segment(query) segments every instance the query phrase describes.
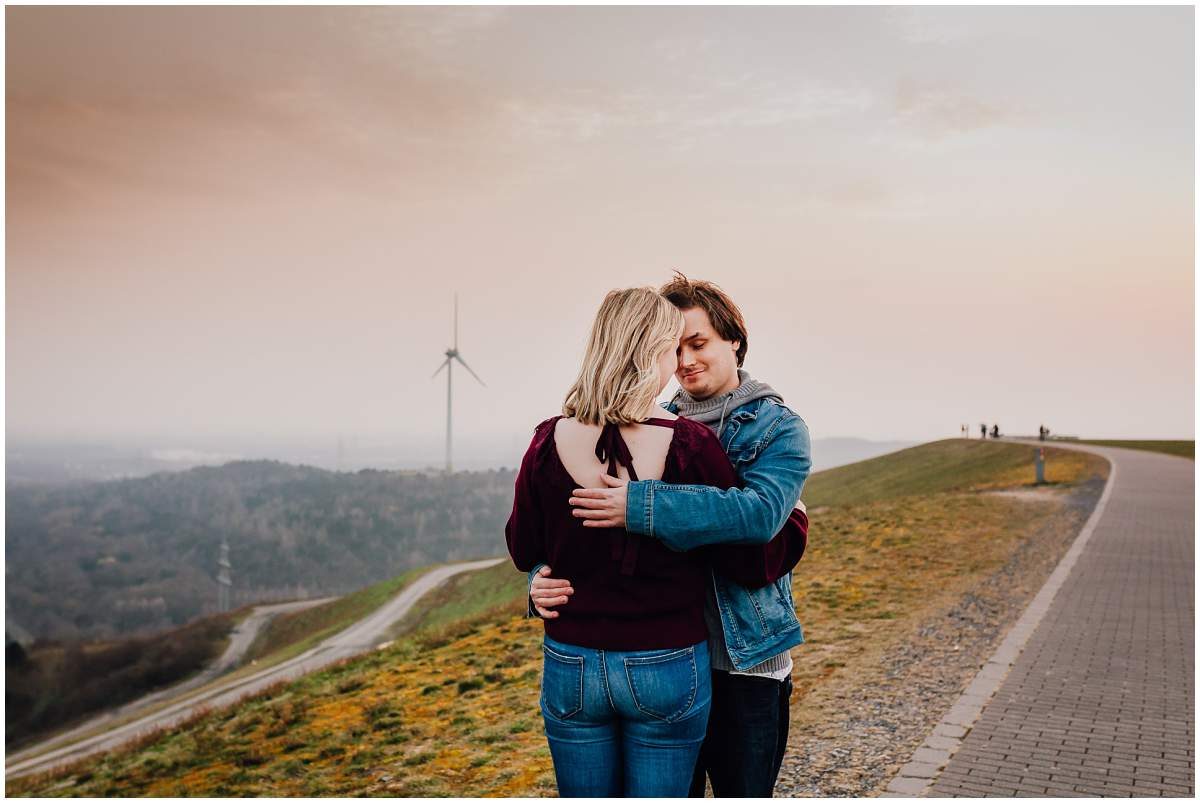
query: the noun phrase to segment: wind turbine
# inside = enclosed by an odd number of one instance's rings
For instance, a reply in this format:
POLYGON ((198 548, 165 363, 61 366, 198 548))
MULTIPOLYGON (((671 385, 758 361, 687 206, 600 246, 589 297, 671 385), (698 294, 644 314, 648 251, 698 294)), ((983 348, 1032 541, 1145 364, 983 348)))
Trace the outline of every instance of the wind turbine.
POLYGON ((458 304, 457 292, 454 296, 454 345, 445 351, 445 360, 430 378, 435 378, 445 368, 447 372, 447 409, 446 432, 446 474, 452 473, 452 377, 453 363, 456 359, 483 387, 487 386, 465 362, 458 351, 458 304))

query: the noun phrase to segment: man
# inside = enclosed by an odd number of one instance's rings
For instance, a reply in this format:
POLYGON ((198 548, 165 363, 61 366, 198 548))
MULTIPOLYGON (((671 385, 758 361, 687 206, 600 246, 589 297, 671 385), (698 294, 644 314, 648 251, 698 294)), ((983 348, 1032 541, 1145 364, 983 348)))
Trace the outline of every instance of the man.
MULTIPOLYGON (((713 543, 767 543, 793 514, 808 519, 794 510, 810 468, 810 441, 806 425, 771 388, 741 369, 749 345, 742 313, 718 286, 678 275, 659 291, 683 312, 685 322, 676 376, 682 388, 667 406, 672 412, 709 425, 720 439, 744 487, 724 491, 708 486, 668 485, 656 480, 633 482, 607 477, 605 489, 577 489, 571 501, 585 527, 619 527, 658 539, 680 552, 713 543)), ((804 641, 792 600, 790 572, 758 590, 738 586, 715 572, 705 612, 709 625, 713 672, 713 700, 708 729, 690 793, 703 797, 706 773, 718 797, 771 797, 781 764, 788 734, 792 664, 790 649, 804 641)), ((531 605, 543 618, 559 616, 552 608, 566 604, 573 592, 568 578, 552 578, 552 567, 541 567, 531 572, 531 605)))

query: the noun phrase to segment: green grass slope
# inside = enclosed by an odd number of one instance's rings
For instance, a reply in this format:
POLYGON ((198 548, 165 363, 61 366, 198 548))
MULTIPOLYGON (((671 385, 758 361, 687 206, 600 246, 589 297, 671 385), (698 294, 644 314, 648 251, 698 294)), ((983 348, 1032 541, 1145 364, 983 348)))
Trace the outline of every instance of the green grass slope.
POLYGON ((395 637, 421 631, 430 632, 449 627, 489 612, 523 605, 527 588, 527 577, 506 561, 488 569, 456 575, 440 587, 429 593, 391 632, 395 637))
POLYGON ((276 662, 300 653, 370 614, 433 567, 412 570, 322 605, 293 613, 278 616, 271 620, 255 640, 247 654, 247 661, 255 660, 260 664, 276 662))
POLYGON ((1195 460, 1195 440, 1088 440, 1076 440, 1071 442, 1133 449, 1157 452, 1195 460))
MULTIPOLYGON (((999 441, 980 441, 960 438, 931 442, 870 459, 813 474, 805 486, 803 500, 808 507, 852 505, 916 495, 925 495, 986 486, 1001 486, 1033 482, 1036 447, 999 441)), ((1053 470, 1056 460, 1071 460, 1071 452, 1048 447, 1047 481, 1054 482, 1053 470)))

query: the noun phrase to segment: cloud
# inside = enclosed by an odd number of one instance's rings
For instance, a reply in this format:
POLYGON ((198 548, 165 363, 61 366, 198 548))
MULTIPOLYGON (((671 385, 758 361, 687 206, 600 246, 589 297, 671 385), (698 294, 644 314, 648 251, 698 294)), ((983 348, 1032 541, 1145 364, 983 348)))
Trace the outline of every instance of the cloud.
POLYGON ((394 193, 396 183, 439 185, 486 167, 476 147, 501 113, 494 97, 480 81, 458 73, 447 59, 458 44, 480 35, 504 15, 500 9, 381 9, 129 8, 17 8, 9 17, 7 97, 9 194, 11 204, 94 205, 122 192, 228 197, 332 188, 348 191, 394 193), (447 171, 446 149, 454 152, 453 170, 447 171))
POLYGON ((897 86, 894 102, 894 120, 906 126, 914 128, 926 137, 937 139, 950 135, 970 132, 1011 122, 1015 117, 1013 113, 1001 107, 953 90, 918 86, 910 80, 901 80, 897 86))
POLYGON ((910 8, 886 8, 884 15, 885 24, 904 42, 917 45, 947 45, 959 42, 967 38, 970 32, 969 27, 960 19, 950 19, 953 10, 908 7, 910 8))
MULTIPOLYGON (((694 128, 745 128, 770 127, 864 113, 873 105, 874 97, 869 90, 859 87, 845 87, 814 82, 805 82, 797 88, 768 88, 748 96, 743 95, 718 112, 701 114, 688 119, 688 126, 694 128)), ((706 103, 710 108, 720 104, 706 103)))

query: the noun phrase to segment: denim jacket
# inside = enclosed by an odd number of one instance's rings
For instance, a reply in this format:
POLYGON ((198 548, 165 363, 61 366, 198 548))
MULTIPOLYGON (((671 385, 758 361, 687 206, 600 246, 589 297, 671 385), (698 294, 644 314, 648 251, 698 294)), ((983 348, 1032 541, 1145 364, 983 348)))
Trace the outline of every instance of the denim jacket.
MULTIPOLYGON (((809 432, 802 418, 774 398, 760 398, 733 409, 718 435, 744 488, 724 490, 702 485, 675 485, 656 480, 630 482, 627 487, 626 530, 656 538, 674 550, 685 551, 713 543, 767 543, 782 528, 792 508, 798 506, 803 485, 811 469, 809 432)), ((790 573, 759 589, 748 589, 713 573, 712 580, 731 662, 737 670, 744 670, 805 641, 792 598, 790 573)), ((530 573, 530 582, 539 568, 530 573)))
MULTIPOLYGON (((626 530, 657 538, 671 548, 683 551, 714 543, 766 543, 782 528, 792 508, 797 505, 811 466, 809 432, 802 418, 774 398, 762 398, 733 409, 718 435, 744 487, 740 489, 721 490, 711 486, 666 484, 658 480, 631 482, 628 487, 626 530)), ((713 572, 715 596, 731 661, 737 670, 745 670, 804 641, 792 598, 790 573, 759 589, 747 589, 713 572)))

